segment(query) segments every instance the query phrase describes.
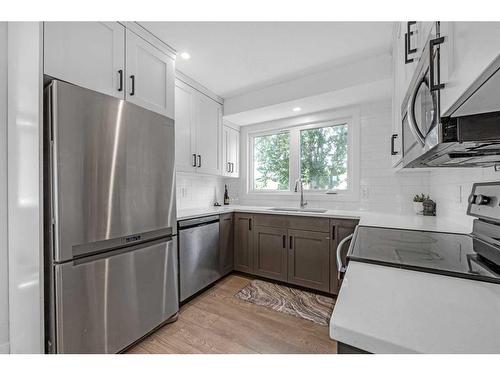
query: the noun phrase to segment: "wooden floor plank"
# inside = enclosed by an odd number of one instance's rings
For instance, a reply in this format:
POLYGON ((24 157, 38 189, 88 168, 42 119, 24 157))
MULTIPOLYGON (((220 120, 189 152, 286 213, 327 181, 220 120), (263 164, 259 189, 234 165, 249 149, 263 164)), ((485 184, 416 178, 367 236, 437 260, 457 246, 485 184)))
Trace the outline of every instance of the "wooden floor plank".
POLYGON ((336 353, 336 342, 330 339, 328 327, 237 299, 233 296, 252 280, 249 278, 237 275, 230 275, 220 281, 213 287, 181 307, 178 321, 161 328, 131 348, 126 352, 139 354, 152 353, 164 354, 175 353, 179 354, 222 353, 336 353))

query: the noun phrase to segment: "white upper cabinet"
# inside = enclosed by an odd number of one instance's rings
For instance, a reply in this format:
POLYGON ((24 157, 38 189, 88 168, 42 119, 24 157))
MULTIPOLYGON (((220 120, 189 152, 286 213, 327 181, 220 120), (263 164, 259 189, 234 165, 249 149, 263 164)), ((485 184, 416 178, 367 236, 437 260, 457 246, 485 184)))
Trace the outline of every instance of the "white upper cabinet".
POLYGON ((474 81, 500 53, 500 22, 441 22, 440 27, 440 34, 445 38, 443 43, 440 48, 440 56, 441 82, 445 86, 440 92, 440 100, 441 114, 445 115, 447 110, 451 107, 474 81))
POLYGON ((126 96, 127 100, 141 106, 169 117, 174 117, 174 96, 175 64, 174 59, 164 53, 140 37, 127 30, 126 37, 126 65, 127 69, 126 86, 126 96))
POLYGON ((176 80, 175 87, 175 96, 176 156, 176 171, 193 172, 216 175, 220 175, 222 171, 221 164, 222 114, 222 105, 196 89, 180 80, 176 80))
POLYGON ((175 86, 175 137, 176 159, 176 167, 178 171, 195 171, 197 163, 196 144, 195 122, 193 89, 182 82, 177 80, 175 86))
POLYGON ((195 92, 197 120, 197 130, 196 145, 198 156, 198 171, 209 174, 221 174, 220 149, 222 115, 222 105, 200 92, 195 92))
POLYGON ((132 102, 142 107, 172 118, 174 117, 174 103, 175 59, 173 53, 164 51, 154 42, 150 43, 145 39, 147 35, 143 32, 138 35, 118 22, 44 22, 44 74, 93 90, 132 102))
POLYGON ((80 86, 123 99, 124 91, 123 80, 119 79, 125 74, 125 29, 121 24, 114 22, 44 22, 44 73, 55 78, 70 82, 80 86))
POLYGON ((229 177, 239 177, 239 147, 240 133, 239 131, 228 126, 224 125, 223 128, 223 140, 222 138, 223 146, 223 175, 229 177))

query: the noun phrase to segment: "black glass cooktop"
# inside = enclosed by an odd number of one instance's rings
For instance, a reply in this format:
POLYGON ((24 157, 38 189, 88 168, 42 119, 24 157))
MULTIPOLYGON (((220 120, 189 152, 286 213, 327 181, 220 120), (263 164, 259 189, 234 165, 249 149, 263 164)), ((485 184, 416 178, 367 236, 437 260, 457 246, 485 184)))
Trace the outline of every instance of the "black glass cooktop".
POLYGON ((479 255, 477 250, 492 246, 469 235, 422 231, 404 230, 388 228, 367 227, 361 226, 357 230, 348 257, 351 260, 378 264, 401 268, 465 278, 474 279, 496 283, 500 283, 500 267, 479 255))

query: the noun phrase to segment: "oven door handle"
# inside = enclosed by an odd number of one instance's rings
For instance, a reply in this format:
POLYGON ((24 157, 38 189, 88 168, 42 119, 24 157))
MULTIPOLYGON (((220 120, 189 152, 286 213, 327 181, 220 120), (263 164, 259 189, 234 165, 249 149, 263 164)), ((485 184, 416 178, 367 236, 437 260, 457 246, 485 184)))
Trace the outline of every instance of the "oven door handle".
POLYGON ((337 247, 336 254, 336 258, 338 274, 338 280, 342 279, 342 274, 345 273, 347 265, 345 267, 342 263, 341 253, 344 244, 352 239, 353 235, 353 233, 352 233, 340 241, 337 247))
POLYGON ((415 87, 414 91, 412 94, 408 103, 407 112, 408 116, 408 121, 410 130, 414 136, 421 145, 423 147, 425 144, 425 138, 420 130, 416 121, 414 109, 417 95, 419 89, 422 84, 426 84, 425 74, 424 76, 418 83, 415 87))

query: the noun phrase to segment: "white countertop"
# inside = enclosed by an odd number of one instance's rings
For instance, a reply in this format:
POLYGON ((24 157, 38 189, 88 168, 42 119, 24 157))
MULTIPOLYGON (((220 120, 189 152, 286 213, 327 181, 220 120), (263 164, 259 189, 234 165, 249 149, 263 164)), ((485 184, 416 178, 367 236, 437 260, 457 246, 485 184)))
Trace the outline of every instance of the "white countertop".
POLYGON ((182 220, 211 215, 233 212, 245 212, 269 214, 335 218, 341 218, 360 219, 360 225, 382 227, 446 232, 457 233, 471 233, 471 228, 445 219, 438 216, 434 217, 411 214, 397 214, 366 211, 328 210, 324 213, 298 212, 270 211, 270 207, 250 206, 232 205, 227 206, 208 208, 178 210, 177 215, 177 220, 182 220))
POLYGON ((498 316, 500 309, 500 284, 495 284, 376 265, 352 261, 349 265, 334 310, 330 324, 330 337, 347 344, 374 353, 500 353, 500 320, 498 316))

